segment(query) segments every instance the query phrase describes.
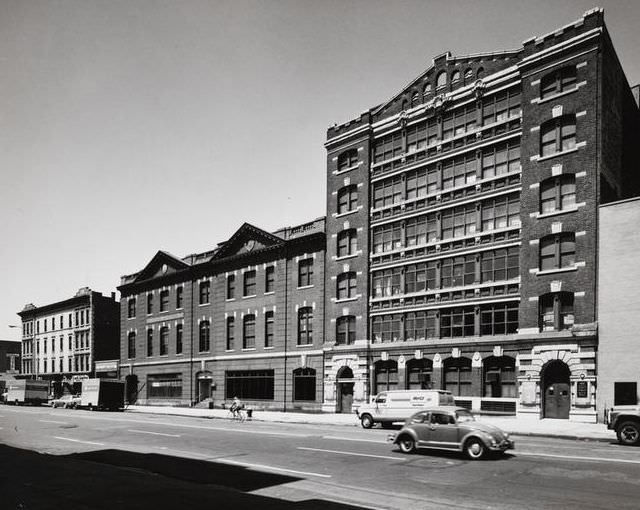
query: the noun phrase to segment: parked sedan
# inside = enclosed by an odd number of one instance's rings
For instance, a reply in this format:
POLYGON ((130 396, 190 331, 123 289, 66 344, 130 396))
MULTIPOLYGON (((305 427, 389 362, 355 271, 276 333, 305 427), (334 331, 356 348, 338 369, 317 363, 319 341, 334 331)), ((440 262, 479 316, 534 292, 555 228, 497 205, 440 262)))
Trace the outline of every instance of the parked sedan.
POLYGON ((72 395, 68 394, 69 395, 63 395, 62 397, 54 399, 50 401, 52 407, 55 408, 59 407, 68 408, 76 408, 80 403, 80 397, 76 395, 72 395))
POLYGON ((405 453, 412 453, 418 449, 433 449, 459 451, 464 452, 472 460, 481 459, 489 453, 503 453, 507 450, 515 447, 514 443, 507 434, 495 426, 476 421, 473 415, 466 408, 452 407, 435 407, 420 411, 407 419, 402 429, 398 433, 387 436, 389 441, 399 446, 401 451, 405 453))

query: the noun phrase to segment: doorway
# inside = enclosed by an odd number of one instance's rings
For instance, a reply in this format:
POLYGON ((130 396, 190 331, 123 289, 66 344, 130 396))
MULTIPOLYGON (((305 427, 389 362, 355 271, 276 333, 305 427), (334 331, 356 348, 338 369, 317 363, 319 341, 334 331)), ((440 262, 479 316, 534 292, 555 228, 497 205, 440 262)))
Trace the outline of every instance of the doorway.
POLYGON ((349 367, 343 367, 338 373, 336 382, 337 386, 337 399, 336 412, 348 414, 352 412, 354 388, 353 373, 349 367))
POLYGON ((568 366, 563 361, 555 360, 550 362, 543 368, 542 379, 544 391, 543 418, 562 419, 569 419, 571 401, 570 394, 570 371, 568 366))
POLYGON ((197 374, 198 390, 198 402, 211 398, 212 388, 212 376, 211 372, 201 372, 197 374))
POLYGON ((135 404, 137 400, 138 394, 138 378, 136 374, 132 374, 125 377, 125 399, 128 404, 135 404))

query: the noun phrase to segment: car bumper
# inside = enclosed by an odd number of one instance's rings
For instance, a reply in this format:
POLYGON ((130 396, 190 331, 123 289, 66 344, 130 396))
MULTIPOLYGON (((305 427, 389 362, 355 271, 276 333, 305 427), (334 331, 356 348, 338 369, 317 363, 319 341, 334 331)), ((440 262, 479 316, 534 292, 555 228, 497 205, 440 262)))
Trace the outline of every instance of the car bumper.
POLYGON ((491 451, 498 452, 503 452, 507 450, 514 449, 515 449, 515 444, 514 440, 506 439, 501 442, 495 445, 490 445, 488 446, 491 451))

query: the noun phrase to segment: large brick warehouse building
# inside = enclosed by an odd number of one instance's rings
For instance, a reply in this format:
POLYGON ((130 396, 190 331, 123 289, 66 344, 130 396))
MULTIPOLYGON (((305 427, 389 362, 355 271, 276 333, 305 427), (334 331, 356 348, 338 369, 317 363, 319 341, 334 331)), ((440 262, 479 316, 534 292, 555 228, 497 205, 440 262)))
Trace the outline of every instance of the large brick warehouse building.
POLYGON ((577 21, 544 36, 531 38, 516 50, 455 57, 446 52, 398 94, 347 123, 327 129, 327 181, 324 410, 349 412, 352 405, 386 389, 434 387, 452 390, 459 404, 478 410, 528 414, 595 422, 597 382, 597 257, 599 204, 638 194, 637 147, 639 140, 639 109, 615 53, 600 9, 593 9, 577 21))

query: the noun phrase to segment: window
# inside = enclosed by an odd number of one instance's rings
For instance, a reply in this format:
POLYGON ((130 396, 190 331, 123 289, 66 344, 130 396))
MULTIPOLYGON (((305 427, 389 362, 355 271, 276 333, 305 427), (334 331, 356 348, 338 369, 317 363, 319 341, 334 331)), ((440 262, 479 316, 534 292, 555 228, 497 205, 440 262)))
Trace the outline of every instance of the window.
POLYGON ((495 398, 517 398, 516 385, 515 359, 509 356, 493 357, 486 358, 483 362, 484 376, 484 396, 495 398))
POLYGON ((356 296, 356 272, 345 272, 347 273, 342 273, 337 276, 337 299, 344 299, 354 297, 356 296))
POLYGON ((44 324, 44 332, 47 332, 47 329, 48 325, 47 327, 48 322, 46 318, 43 320, 44 324))
POLYGON ((374 253, 380 253, 389 251, 403 247, 402 246, 402 230, 400 222, 374 227, 373 232, 373 238, 372 247, 374 253))
POLYGON ((401 340, 401 324, 402 318, 400 314, 391 314, 389 315, 377 316, 372 319, 372 334, 374 341, 378 343, 383 342, 395 342, 401 340))
MULTIPOLYGON (((374 272, 372 277, 373 297, 377 298, 382 297, 389 297, 401 294, 402 291, 401 286, 401 268, 392 268, 385 270, 374 272)), ((341 289, 338 286, 338 291, 341 289)))
POLYGON ((235 275, 232 274, 227 276, 227 299, 234 299, 235 297, 235 275))
POLYGON ((426 148, 427 144, 427 124, 425 121, 421 121, 406 127, 406 142, 407 146, 406 150, 408 154, 426 148))
POLYGON ((474 76, 473 69, 471 68, 467 68, 464 73, 464 79, 467 84, 473 81, 474 76))
POLYGON ((576 203, 576 195, 575 174, 566 174, 558 177, 553 177, 542 182, 540 186, 540 212, 544 214, 567 209, 574 207, 576 203))
POLYGON ((417 198, 427 196, 427 169, 423 169, 411 171, 406 174, 406 199, 411 200, 417 198))
POLYGON ((482 155, 482 178, 485 179, 513 172, 517 172, 521 170, 520 151, 520 145, 513 142, 502 144, 484 149, 482 155))
POLYGON ((401 155, 403 151, 403 139, 401 131, 399 130, 384 136, 382 136, 374 140, 373 151, 373 155, 374 163, 382 162, 401 155))
POLYGON ((148 389, 148 398, 182 398, 182 374, 163 374, 161 375, 149 375, 147 379, 148 389))
POLYGON ((181 324, 177 324, 176 327, 176 354, 182 354, 183 350, 183 325, 181 324))
POLYGON ((309 286, 313 284, 313 259, 305 259, 299 261, 298 266, 298 287, 302 287, 309 286))
POLYGON ((148 328, 147 333, 147 356, 149 357, 153 356, 153 330, 148 328))
POLYGON ((404 339, 408 341, 422 341, 428 338, 433 338, 437 336, 435 318, 436 320, 436 312, 431 310, 406 313, 404 321, 404 339))
POLYGON ((460 135, 472 130, 475 129, 477 120, 477 111, 475 105, 470 105, 466 107, 460 107, 453 111, 444 115, 442 119, 442 138, 445 140, 454 136, 460 135))
POLYGON ((407 377, 406 379, 407 383, 407 389, 432 389, 432 374, 433 370, 431 361, 427 359, 412 359, 406 363, 407 377))
POLYGON ((265 322, 264 345, 267 349, 274 346, 274 311, 266 311, 265 314, 265 322))
POLYGON ((267 266, 265 270, 265 293, 274 292, 275 272, 275 266, 267 266))
POLYGON ((576 142, 576 120, 575 115, 566 115, 547 121, 541 126, 540 135, 541 144, 540 148, 541 156, 546 156, 565 151, 575 148, 576 142))
POLYGON ((513 90, 501 92, 483 99, 483 125, 486 125, 506 120, 511 117, 519 115, 521 111, 521 95, 519 90, 513 89, 513 90))
POLYGON ((473 308, 460 308, 447 309, 440 311, 440 336, 443 338, 470 336, 474 336, 474 320, 475 314, 473 308))
POLYGON ((442 229, 442 239, 447 239, 459 237, 472 234, 476 232, 476 209, 474 204, 470 204, 461 206, 442 211, 441 215, 442 229))
POLYGON ((355 316, 348 315, 346 316, 338 317, 336 320, 336 344, 341 345, 350 345, 355 342, 356 328, 355 330, 356 320, 355 316))
POLYGON ((423 92, 423 96, 426 96, 431 93, 432 89, 432 86, 430 82, 427 82, 424 86, 423 92))
POLYGON ((451 391, 454 396, 472 396, 472 381, 471 360, 468 358, 447 358, 444 362, 444 389, 451 391))
POLYGON ((508 248, 491 251, 482 252, 481 257, 481 280, 483 283, 487 282, 507 280, 513 279, 519 277, 519 247, 514 246, 508 248))
POLYGON ((160 293, 160 310, 161 312, 168 311, 169 305, 169 291, 167 290, 162 290, 160 293))
POLYGON ((225 374, 225 386, 226 390, 225 395, 227 399, 231 399, 236 396, 241 399, 246 400, 274 400, 274 370, 252 370, 250 371, 227 371, 225 374))
POLYGON ((473 183, 476 181, 476 171, 477 161, 475 155, 468 155, 446 161, 442 167, 442 189, 445 190, 473 183))
POLYGON ((484 69, 481 67, 479 67, 476 72, 476 78, 479 79, 483 76, 484 76, 484 69))
MULTIPOLYGON (((147 294, 147 314, 152 314, 153 312, 153 295, 154 294, 151 293, 147 294)), ((82 312, 80 316, 81 318, 81 324, 83 321, 83 316, 82 312)))
POLYGON ((199 323, 199 352, 206 352, 210 350, 210 323, 208 320, 204 320, 199 323))
POLYGON ((293 371, 293 397, 294 401, 316 401, 316 371, 311 368, 298 368, 293 371))
POLYGON ((510 196, 484 200, 482 203, 482 231, 485 232, 515 226, 520 226, 520 201, 518 195, 510 195, 510 196))
POLYGON ((472 285, 475 281, 475 255, 466 255, 442 260, 441 267, 441 288, 456 287, 467 285, 472 285))
POLYGON ((437 223, 436 216, 432 214, 407 219, 405 223, 405 246, 420 246, 433 241, 437 240, 437 223))
POLYGON ((546 294, 539 297, 540 324, 541 331, 557 331, 569 329, 574 325, 574 293, 564 292, 546 294))
POLYGON ((338 158, 338 171, 344 171, 354 166, 358 163, 358 158, 357 149, 351 149, 342 153, 338 158))
POLYGON ((405 293, 411 293, 422 292, 435 289, 436 267, 436 262, 434 261, 424 263, 412 264, 405 267, 405 293))
POLYGON ((337 256, 341 257, 355 254, 357 250, 357 234, 356 229, 349 229, 341 231, 337 235, 337 256))
POLYGON ((436 88, 439 88, 445 86, 447 81, 447 75, 445 71, 442 71, 437 75, 436 80, 436 88))
POLYGON ((480 330, 480 335, 493 335, 512 334, 517 332, 518 326, 518 303, 499 303, 501 304, 485 305, 481 307, 480 330))
POLYGON ((411 100, 411 108, 412 108, 420 104, 420 96, 419 92, 415 91, 412 93, 411 100))
POLYGON ((255 349, 255 315, 251 314, 243 316, 243 349, 255 349))
POLYGON ((385 361, 377 361, 375 364, 375 383, 376 393, 378 394, 384 391, 395 390, 398 384, 398 371, 397 362, 392 360, 385 361))
POLYGON ((163 356, 168 354, 168 349, 169 331, 168 327, 164 326, 160 328, 160 356, 163 356))
POLYGON ((458 70, 454 70, 451 76, 451 82, 456 82, 460 80, 460 73, 458 70))
POLYGON ((542 77, 540 84, 540 95, 541 99, 570 90, 575 89, 577 85, 576 72, 576 66, 570 66, 559 69, 542 77))
POLYGON ((311 307, 303 307, 298 310, 298 345, 309 345, 313 343, 313 311, 311 307))
POLYGON ((395 177, 374 183, 373 188, 373 208, 375 209, 402 202, 403 196, 403 184, 400 176, 395 176, 395 177))
POLYGON ((128 318, 135 318, 136 316, 136 298, 130 298, 128 301, 128 318))
POLYGON ((575 234, 571 233, 563 233, 543 237, 540 241, 540 270, 542 271, 569 267, 573 267, 575 263, 575 234))
POLYGON ((176 289, 176 309, 182 309, 183 307, 183 286, 178 286, 176 289))
POLYGON ((234 350, 235 325, 235 317, 228 317, 226 320, 226 350, 234 350))
POLYGON ((638 405, 637 382, 614 382, 614 406, 623 405, 638 405))
POLYGON ((210 301, 210 281, 201 281, 199 284, 199 304, 208 304, 210 301))
POLYGON ((128 335, 128 358, 135 358, 136 356, 136 333, 134 332, 129 332, 128 335))
POLYGON ((355 210, 357 206, 357 200, 358 196, 357 191, 357 185, 350 185, 342 188, 338 191, 338 203, 337 210, 338 214, 340 214, 355 210))
POLYGON ((245 271, 243 275, 243 295, 244 297, 256 295, 256 270, 251 270, 249 271, 245 271))

